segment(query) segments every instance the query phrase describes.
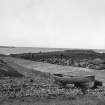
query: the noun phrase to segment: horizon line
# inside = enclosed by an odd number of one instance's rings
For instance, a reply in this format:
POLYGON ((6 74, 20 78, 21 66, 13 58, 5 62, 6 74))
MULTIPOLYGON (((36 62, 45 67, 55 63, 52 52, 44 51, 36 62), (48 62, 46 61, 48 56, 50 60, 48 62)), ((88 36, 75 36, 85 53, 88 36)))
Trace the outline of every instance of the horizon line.
POLYGON ((64 47, 60 48, 62 47, 54 47, 42 46, 15 46, 3 45, 5 46, 0 46, 1 49, 1 47, 4 48, 23 48, 21 47, 26 48, 43 48, 56 49, 78 49, 82 50, 80 49, 85 50, 105 50, 105 49, 97 48, 77 48, 73 47, 75 48, 70 47, 72 48, 64 47))

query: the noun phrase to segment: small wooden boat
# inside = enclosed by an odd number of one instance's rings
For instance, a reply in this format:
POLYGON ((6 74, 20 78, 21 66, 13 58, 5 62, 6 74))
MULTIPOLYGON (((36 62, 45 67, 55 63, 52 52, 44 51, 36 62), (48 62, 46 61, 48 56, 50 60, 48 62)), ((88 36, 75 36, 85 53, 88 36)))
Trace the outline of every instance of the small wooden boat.
POLYGON ((56 75, 54 73, 54 77, 55 81, 59 82, 63 84, 75 84, 75 86, 77 86, 86 88, 90 88, 94 87, 95 78, 96 77, 92 75, 86 76, 80 77, 82 76, 70 76, 56 75))

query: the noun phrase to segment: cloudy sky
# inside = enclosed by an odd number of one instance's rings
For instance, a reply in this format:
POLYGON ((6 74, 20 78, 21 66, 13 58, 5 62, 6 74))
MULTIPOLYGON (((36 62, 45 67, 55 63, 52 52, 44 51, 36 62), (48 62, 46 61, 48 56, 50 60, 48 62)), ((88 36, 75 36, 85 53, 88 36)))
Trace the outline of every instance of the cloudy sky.
POLYGON ((52 47, 79 48, 92 48, 105 49, 105 0, 0 0, 0 44, 1 46, 5 45, 14 46, 22 46, 41 47, 52 47))

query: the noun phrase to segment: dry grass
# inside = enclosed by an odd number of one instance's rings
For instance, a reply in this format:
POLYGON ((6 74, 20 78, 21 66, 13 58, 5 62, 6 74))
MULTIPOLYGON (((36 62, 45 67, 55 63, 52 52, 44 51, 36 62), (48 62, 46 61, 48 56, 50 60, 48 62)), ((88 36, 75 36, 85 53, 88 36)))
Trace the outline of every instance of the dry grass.
POLYGON ((32 69, 44 72, 56 73, 60 72, 65 73, 65 74, 69 72, 69 74, 76 75, 85 75, 89 74, 87 75, 94 73, 93 70, 88 69, 84 68, 74 67, 69 66, 65 66, 53 64, 38 62, 37 62, 29 60, 25 60, 17 58, 7 57, 3 58, 9 61, 8 62, 12 63, 15 62, 13 63, 18 64, 24 67, 30 69, 28 68, 32 69))
POLYGON ((24 97, 20 99, 9 99, 1 100, 0 102, 1 104, 0 105, 105 105, 105 99, 101 100, 103 99, 98 99, 94 97, 80 97, 72 100, 66 99, 37 99, 33 97, 24 97))
MULTIPOLYGON (((44 98, 40 99, 42 98, 37 98, 33 96, 34 97, 25 97, 10 99, 4 97, 0 98, 0 105, 105 105, 105 98, 104 96, 100 98, 92 96, 93 97, 85 96, 85 97, 83 96, 79 97, 81 96, 69 98, 65 97, 64 99, 60 97, 54 99, 44 98)), ((65 72, 65 69, 67 73, 68 71, 75 75, 76 74, 81 73, 79 74, 86 73, 84 70, 85 69, 79 68, 70 67, 64 66, 66 67, 62 66, 56 65, 44 63, 37 62, 25 60, 18 59, 14 58, 7 57, 3 59, 8 60, 8 62, 12 65, 14 62, 14 68, 18 70, 18 72, 19 72, 23 73, 21 74, 30 73, 30 69, 32 72, 32 69, 46 72, 52 72, 50 73, 57 72, 65 72), (22 66, 24 67, 21 67, 22 66)), ((105 71, 95 71, 96 78, 100 79, 101 80, 105 81, 105 71)), ((39 73, 41 72, 36 72, 39 73)))
MULTIPOLYGON (((103 82, 104 84, 105 82, 105 70, 92 70, 84 68, 75 67, 65 66, 58 65, 45 63, 37 62, 29 60, 17 59, 19 58, 5 57, 7 58, 3 58, 5 59, 9 61, 9 62, 13 62, 22 66, 26 68, 27 69, 33 69, 38 71, 47 72, 54 73, 61 72, 67 74, 69 73, 71 75, 85 75, 90 74, 91 75, 95 75, 95 78, 98 80, 103 82)), ((21 68, 20 73, 22 70, 24 74, 24 70, 25 72, 26 70, 25 71, 23 67, 23 71, 21 68)))

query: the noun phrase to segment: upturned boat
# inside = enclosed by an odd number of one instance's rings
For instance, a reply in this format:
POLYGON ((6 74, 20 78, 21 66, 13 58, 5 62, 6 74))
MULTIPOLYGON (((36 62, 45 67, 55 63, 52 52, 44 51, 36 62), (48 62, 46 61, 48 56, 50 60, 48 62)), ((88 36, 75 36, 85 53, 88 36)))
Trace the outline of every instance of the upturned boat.
POLYGON ((59 75, 55 74, 54 73, 54 78, 56 82, 59 82, 63 84, 63 85, 68 84, 75 84, 75 86, 83 87, 86 88, 90 88, 94 87, 95 80, 95 76, 91 75, 85 76, 65 76, 58 74, 59 75))

